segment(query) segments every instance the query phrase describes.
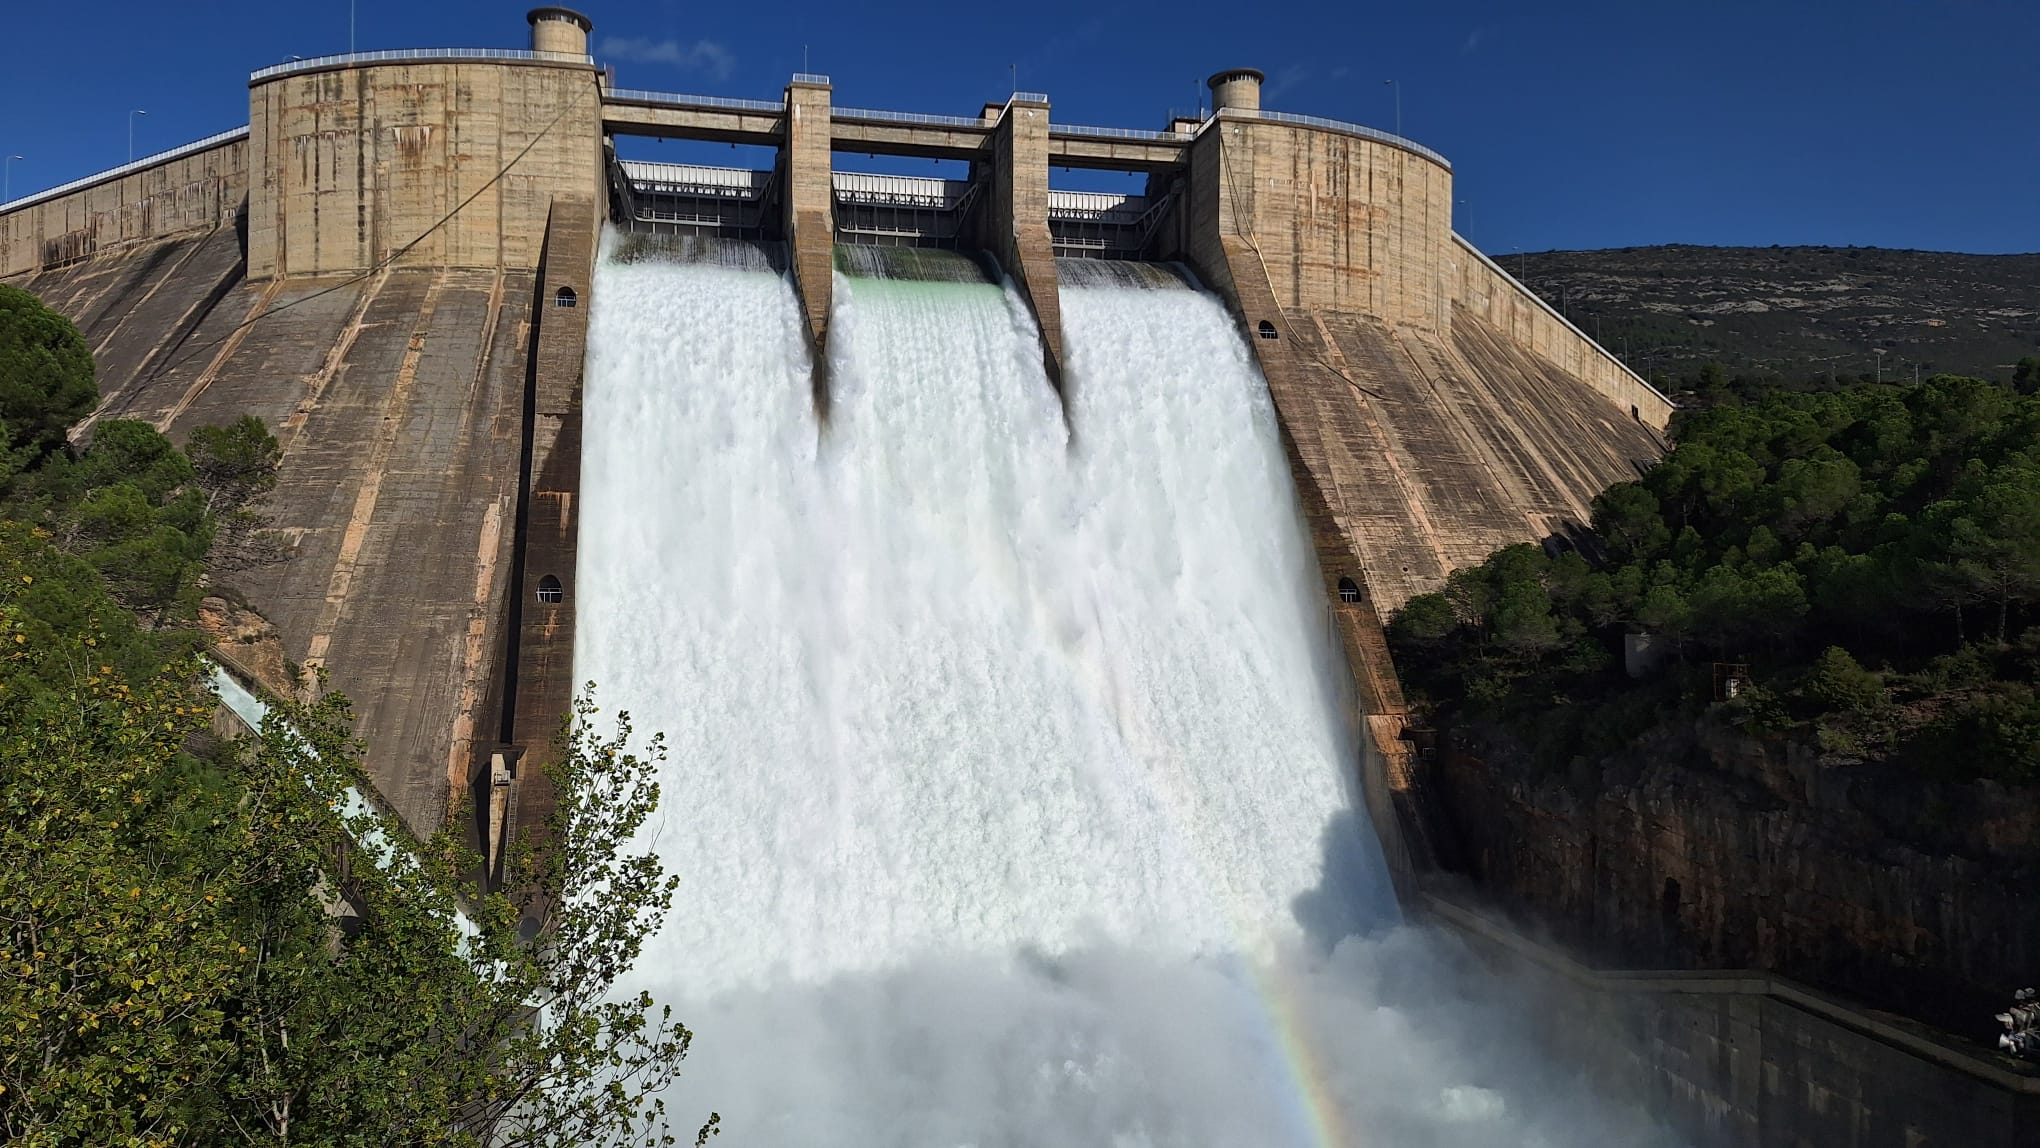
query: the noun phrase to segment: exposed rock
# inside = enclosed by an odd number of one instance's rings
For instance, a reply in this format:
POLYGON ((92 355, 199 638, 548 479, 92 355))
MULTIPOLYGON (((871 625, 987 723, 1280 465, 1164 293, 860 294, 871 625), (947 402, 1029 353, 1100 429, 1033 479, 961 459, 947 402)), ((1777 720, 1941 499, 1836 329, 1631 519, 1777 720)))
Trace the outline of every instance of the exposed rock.
POLYGON ((295 689, 292 671, 284 654, 282 642, 268 620, 254 610, 219 596, 208 596, 201 601, 198 613, 198 626, 211 642, 220 659, 254 680, 266 690, 279 697, 294 697, 295 689))
POLYGON ((1603 960, 1627 967, 1766 968, 1983 1040, 1996 1030, 1991 1017, 2016 989, 2040 978, 2040 914, 2028 909, 2040 868, 2040 794, 1989 783, 1935 783, 1903 769, 1820 756, 1803 745, 1759 739, 1704 721, 1689 728, 1663 731, 1600 763, 1579 762, 1563 774, 1541 771, 1522 748, 1488 729, 1448 739, 1437 760, 1434 785, 1461 841, 1464 867, 1504 905, 1535 916, 1558 937, 1603 960))

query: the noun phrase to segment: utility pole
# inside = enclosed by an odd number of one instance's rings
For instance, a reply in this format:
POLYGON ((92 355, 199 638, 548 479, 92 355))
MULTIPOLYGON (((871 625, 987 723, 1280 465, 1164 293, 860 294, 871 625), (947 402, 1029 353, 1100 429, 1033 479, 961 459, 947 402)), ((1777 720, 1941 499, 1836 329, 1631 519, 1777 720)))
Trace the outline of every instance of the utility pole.
POLYGON ((0 203, 11 202, 11 163, 26 158, 20 155, 7 155, 0 163, 0 203))
POLYGON ((1399 81, 1393 79, 1383 80, 1385 85, 1390 86, 1394 91, 1395 114, 1395 133, 1399 138, 1402 133, 1400 90, 1399 81))
POLYGON ((134 158, 134 120, 136 116, 146 116, 148 111, 140 109, 134 109, 129 112, 128 119, 128 162, 132 162, 134 158))

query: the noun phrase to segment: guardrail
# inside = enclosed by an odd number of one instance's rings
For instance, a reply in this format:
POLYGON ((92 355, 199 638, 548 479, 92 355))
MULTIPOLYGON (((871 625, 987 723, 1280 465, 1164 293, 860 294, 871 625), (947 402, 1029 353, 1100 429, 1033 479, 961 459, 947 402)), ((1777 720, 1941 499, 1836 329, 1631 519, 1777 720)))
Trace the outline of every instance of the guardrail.
POLYGON ((1053 137, 1058 135, 1114 139, 1123 139, 1171 143, 1189 143, 1195 136, 1175 132, 1103 127, 1055 123, 1051 121, 1049 134, 1053 137))
POLYGON ((1220 109, 1219 118, 1258 119, 1327 129, 1408 150, 1451 170, 1452 164, 1439 153, 1404 137, 1355 123, 1308 115, 1272 111, 1264 109, 1256 111, 1231 108, 1220 109))
POLYGON ((672 93, 630 89, 611 89, 603 94, 603 103, 635 103, 670 106, 783 113, 785 109, 784 101, 770 101, 725 97, 672 93))
MULTIPOLYGON (((412 839, 395 813, 364 784, 346 784, 333 807, 348 829, 357 849, 383 871, 399 881, 420 879, 424 870, 417 859, 418 843, 412 839)), ((255 736, 261 735, 270 710, 269 702, 220 662, 208 657, 210 684, 224 706, 255 736)), ((461 906, 456 905, 453 923, 459 935, 459 950, 464 957, 473 938, 480 935, 479 929, 461 906)), ((288 729, 287 735, 303 752, 317 756, 307 740, 296 729, 288 729)))
POLYGON ((830 114, 832 119, 892 122, 934 126, 963 127, 986 129, 990 126, 980 118, 866 109, 831 107, 830 114))
POLYGON ((249 75, 251 84, 300 72, 367 63, 438 60, 467 60, 509 62, 537 62, 594 65, 591 55, 543 51, 467 48, 441 48, 437 49, 412 49, 343 53, 289 61, 257 70, 249 75))
POLYGON ((793 74, 792 81, 796 83, 805 83, 826 86, 831 84, 830 75, 802 72, 793 74))
POLYGON ((249 128, 245 126, 214 134, 128 163, 5 202, 0 204, 0 215, 12 212, 92 186, 244 139, 249 135, 249 128))
POLYGON ((1609 361, 1615 364, 1634 382, 1665 402, 1669 408, 1676 409, 1677 405, 1619 357, 1588 335, 1539 295, 1512 276, 1497 262, 1455 231, 1451 237, 1459 246, 1481 262, 1484 266, 1533 302, 1551 318, 1556 320, 1609 361))
POLYGON ((1025 91, 1015 91, 1010 94, 1009 102, 1031 102, 1047 104, 1051 101, 1046 93, 1025 91))

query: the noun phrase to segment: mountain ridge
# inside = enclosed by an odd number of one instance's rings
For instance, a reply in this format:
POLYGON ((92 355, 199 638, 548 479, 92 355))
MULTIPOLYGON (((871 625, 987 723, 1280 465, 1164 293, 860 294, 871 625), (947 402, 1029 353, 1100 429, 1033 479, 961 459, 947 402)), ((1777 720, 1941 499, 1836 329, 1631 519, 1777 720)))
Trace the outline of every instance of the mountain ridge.
POLYGON ((1522 253, 1499 258, 1504 267, 1585 331, 1666 390, 1676 388, 1708 362, 1718 362, 1732 374, 1809 381, 1832 373, 1835 378, 1874 377, 1896 378, 1945 372, 2008 380, 2020 358, 2040 354, 2040 253, 1988 255, 1870 247, 1722 247, 1665 243, 1651 246, 1522 253))

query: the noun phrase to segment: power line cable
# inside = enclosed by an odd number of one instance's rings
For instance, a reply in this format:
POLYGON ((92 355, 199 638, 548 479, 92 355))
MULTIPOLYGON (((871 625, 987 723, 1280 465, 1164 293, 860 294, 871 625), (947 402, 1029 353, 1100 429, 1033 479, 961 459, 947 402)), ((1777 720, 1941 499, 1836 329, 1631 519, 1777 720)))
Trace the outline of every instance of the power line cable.
POLYGON ((151 380, 188 362, 200 352, 220 346, 240 332, 285 311, 350 287, 392 267, 396 262, 441 229, 467 207, 497 184, 571 112, 577 108, 586 95, 586 90, 563 108, 514 156, 482 185, 422 233, 393 252, 375 265, 318 291, 271 307, 245 320, 216 338, 191 346, 181 354, 150 373, 151 380))

